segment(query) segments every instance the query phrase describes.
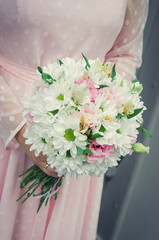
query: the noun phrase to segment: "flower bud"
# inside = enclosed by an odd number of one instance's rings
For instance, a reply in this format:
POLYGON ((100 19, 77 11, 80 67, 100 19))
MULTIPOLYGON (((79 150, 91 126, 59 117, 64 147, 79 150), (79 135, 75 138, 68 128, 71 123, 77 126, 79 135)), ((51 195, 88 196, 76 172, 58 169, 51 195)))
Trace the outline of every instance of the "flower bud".
POLYGON ((137 142, 137 143, 132 144, 132 150, 138 153, 145 153, 149 154, 149 150, 150 148, 149 147, 145 147, 142 143, 137 142))

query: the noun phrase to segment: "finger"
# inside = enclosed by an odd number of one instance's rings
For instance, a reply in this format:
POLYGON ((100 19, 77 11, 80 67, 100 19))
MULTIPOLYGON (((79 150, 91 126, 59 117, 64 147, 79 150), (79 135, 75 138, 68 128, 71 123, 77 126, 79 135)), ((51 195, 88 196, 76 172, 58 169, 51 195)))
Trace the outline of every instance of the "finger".
POLYGON ((44 168, 47 175, 52 176, 57 178, 58 177, 58 173, 56 171, 55 167, 51 168, 47 163, 44 168))

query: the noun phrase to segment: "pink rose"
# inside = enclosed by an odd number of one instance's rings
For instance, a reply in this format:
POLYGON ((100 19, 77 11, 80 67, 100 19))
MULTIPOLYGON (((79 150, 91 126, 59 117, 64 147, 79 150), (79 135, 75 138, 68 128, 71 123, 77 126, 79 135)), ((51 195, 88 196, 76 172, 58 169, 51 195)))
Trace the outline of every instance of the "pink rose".
POLYGON ((98 90, 95 88, 92 80, 88 78, 83 78, 83 79, 79 81, 75 81, 75 83, 80 85, 81 84, 84 82, 86 82, 86 84, 91 94, 91 102, 95 102, 94 101, 98 94, 98 90))
POLYGON ((95 139, 93 143, 92 141, 90 145, 90 149, 94 154, 95 155, 88 154, 87 159, 88 162, 92 163, 98 161, 99 164, 101 164, 104 160, 105 159, 112 155, 114 150, 113 147, 113 145, 109 145, 103 144, 105 145, 99 145, 96 141, 95 139))

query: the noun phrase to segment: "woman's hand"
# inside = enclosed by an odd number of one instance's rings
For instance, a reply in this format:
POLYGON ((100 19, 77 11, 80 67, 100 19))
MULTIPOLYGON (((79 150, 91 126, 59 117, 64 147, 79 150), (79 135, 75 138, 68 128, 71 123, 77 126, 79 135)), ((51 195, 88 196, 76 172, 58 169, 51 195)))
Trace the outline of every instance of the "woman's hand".
POLYGON ((16 139, 20 144, 23 148, 26 153, 34 163, 35 164, 44 172, 48 175, 50 176, 57 177, 58 177, 58 175, 56 171, 55 172, 55 168, 49 168, 51 167, 47 165, 46 156, 41 153, 40 153, 38 157, 35 156, 35 152, 34 151, 30 151, 30 149, 31 145, 29 145, 25 144, 25 140, 26 140, 23 135, 23 134, 25 131, 27 125, 25 124, 21 129, 16 135, 16 139))

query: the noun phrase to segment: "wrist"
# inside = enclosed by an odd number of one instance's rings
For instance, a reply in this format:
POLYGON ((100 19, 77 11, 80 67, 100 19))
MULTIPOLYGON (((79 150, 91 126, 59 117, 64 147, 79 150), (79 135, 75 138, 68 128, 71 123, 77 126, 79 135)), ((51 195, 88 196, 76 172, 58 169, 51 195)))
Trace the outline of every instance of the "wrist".
POLYGON ((20 144, 25 141, 23 140, 25 139, 23 135, 26 129, 26 124, 24 124, 22 128, 19 130, 15 136, 16 139, 20 144))

